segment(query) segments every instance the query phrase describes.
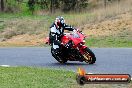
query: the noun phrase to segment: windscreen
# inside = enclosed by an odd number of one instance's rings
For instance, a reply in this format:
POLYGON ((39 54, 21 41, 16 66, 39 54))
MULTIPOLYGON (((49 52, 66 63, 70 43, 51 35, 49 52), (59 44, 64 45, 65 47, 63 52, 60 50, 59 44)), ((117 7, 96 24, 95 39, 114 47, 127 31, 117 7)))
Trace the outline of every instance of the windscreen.
POLYGON ((79 38, 81 37, 77 34, 79 33, 72 33, 72 37, 75 38, 79 38))

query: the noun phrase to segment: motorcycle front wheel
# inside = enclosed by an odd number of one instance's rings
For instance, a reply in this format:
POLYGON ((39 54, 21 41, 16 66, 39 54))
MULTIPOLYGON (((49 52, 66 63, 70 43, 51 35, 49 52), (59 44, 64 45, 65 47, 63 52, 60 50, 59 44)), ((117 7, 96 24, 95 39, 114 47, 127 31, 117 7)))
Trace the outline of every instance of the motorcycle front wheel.
POLYGON ((86 63, 93 64, 95 63, 96 59, 95 55, 89 48, 85 48, 84 51, 83 57, 84 57, 86 63))

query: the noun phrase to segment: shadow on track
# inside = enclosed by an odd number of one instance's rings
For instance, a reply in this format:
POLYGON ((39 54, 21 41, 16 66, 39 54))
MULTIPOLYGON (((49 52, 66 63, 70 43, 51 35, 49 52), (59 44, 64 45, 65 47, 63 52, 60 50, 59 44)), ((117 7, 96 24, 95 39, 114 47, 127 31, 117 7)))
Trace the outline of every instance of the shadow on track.
POLYGON ((60 65, 58 66, 63 66, 68 65, 69 66, 73 66, 86 65, 90 65, 86 63, 75 63, 71 62, 73 63, 63 63, 65 64, 59 63, 50 63, 55 66, 56 66, 60 65))
POLYGON ((65 63, 63 63, 63 64, 56 61, 48 61, 50 62, 39 63, 35 64, 31 64, 34 66, 47 67, 56 67, 54 68, 59 67, 79 67, 77 66, 81 67, 80 66, 88 67, 86 66, 90 67, 97 66, 95 62, 95 64, 90 64, 83 62, 75 62, 77 61, 73 62, 75 61, 70 62, 72 61, 65 63))
POLYGON ((40 66, 56 66, 54 67, 59 66, 93 66, 97 64, 91 64, 85 63, 81 62, 83 63, 80 62, 80 63, 75 62, 74 64, 74 62, 61 64, 62 63, 56 63, 58 62, 54 63, 47 63, 40 66))

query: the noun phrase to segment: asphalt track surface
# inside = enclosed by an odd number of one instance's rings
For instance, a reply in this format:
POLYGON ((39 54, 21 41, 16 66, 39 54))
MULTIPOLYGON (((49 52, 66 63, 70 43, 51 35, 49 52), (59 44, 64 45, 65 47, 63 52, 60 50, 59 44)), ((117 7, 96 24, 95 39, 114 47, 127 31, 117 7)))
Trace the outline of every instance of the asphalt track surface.
POLYGON ((20 48, 0 48, 0 66, 4 65, 15 66, 24 66, 39 67, 43 67, 56 69, 60 69, 71 70, 76 72, 79 67, 81 67, 85 69, 87 73, 114 73, 112 74, 121 73, 127 74, 125 73, 132 75, 132 48, 92 48, 92 50, 95 54, 97 59, 96 63, 92 65, 90 65, 84 62, 80 62, 76 61, 77 62, 72 61, 72 62, 69 61, 65 64, 61 64, 56 61, 51 55, 50 52, 50 48, 34 47, 24 47, 20 48))

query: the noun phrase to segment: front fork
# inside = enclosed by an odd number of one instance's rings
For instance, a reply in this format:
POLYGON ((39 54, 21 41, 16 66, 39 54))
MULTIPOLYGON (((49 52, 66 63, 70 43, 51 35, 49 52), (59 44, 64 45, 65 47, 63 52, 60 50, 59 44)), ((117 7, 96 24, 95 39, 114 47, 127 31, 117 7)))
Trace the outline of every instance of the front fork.
POLYGON ((81 54, 83 55, 85 53, 84 49, 88 47, 84 45, 81 45, 78 47, 81 54))
POLYGON ((89 60, 89 58, 87 58, 85 49, 88 47, 84 45, 81 45, 78 47, 81 54, 83 58, 83 60, 89 60))

